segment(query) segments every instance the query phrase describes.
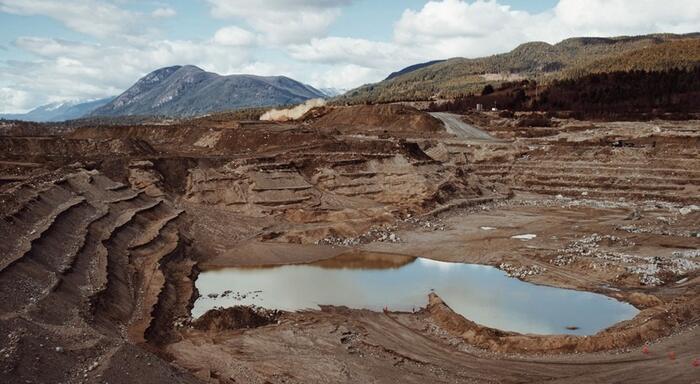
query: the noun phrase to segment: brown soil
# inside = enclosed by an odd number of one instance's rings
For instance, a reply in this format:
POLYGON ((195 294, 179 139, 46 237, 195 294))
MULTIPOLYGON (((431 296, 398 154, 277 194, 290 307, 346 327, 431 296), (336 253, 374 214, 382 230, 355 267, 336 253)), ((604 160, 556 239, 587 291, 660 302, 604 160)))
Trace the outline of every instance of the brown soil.
POLYGON ((203 119, 167 124, 69 127, 2 122, 0 142, 0 382, 294 383, 299 382, 697 382, 698 370, 690 362, 700 356, 700 277, 698 261, 700 212, 691 206, 700 204, 699 122, 597 123, 556 120, 555 127, 518 127, 518 118, 484 114, 467 117, 499 140, 471 140, 448 135, 437 120, 412 108, 396 105, 335 108, 309 116, 304 122, 284 124, 203 119), (196 320, 190 318, 198 271, 215 268, 313 262, 332 268, 337 256, 364 268, 398 267, 418 256, 439 260, 493 265, 529 282, 597 292, 631 303, 642 311, 635 317, 589 337, 520 335, 488 328, 456 315, 436 295, 417 313, 376 312, 327 306, 315 311, 284 313, 241 307, 213 310, 196 320), (372 265, 357 261, 358 252, 372 253, 372 265), (536 234, 530 241, 512 238, 522 234, 536 234), (640 351, 646 342, 650 353, 640 351))
POLYGON ((216 309, 211 310, 192 322, 192 327, 199 330, 210 331, 218 331, 253 328, 275 323, 279 317, 279 313, 262 309, 255 309, 250 307, 240 306, 228 308, 216 309))
POLYGON ((336 132, 344 134, 370 134, 394 136, 394 137, 406 135, 413 137, 420 136, 434 137, 444 130, 442 123, 437 119, 408 106, 397 104, 385 104, 383 105, 360 105, 337 108, 329 108, 327 112, 313 121, 311 126, 319 128, 322 132, 336 132))

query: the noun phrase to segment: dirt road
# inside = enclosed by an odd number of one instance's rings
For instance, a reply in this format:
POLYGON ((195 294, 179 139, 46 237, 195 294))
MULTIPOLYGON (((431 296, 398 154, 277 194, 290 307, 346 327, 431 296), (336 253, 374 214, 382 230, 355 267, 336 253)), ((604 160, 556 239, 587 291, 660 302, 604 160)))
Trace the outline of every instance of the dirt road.
POLYGON ((462 138, 496 141, 496 139, 487 133, 461 120, 460 115, 443 112, 429 113, 434 117, 440 119, 444 124, 448 132, 456 135, 462 138))

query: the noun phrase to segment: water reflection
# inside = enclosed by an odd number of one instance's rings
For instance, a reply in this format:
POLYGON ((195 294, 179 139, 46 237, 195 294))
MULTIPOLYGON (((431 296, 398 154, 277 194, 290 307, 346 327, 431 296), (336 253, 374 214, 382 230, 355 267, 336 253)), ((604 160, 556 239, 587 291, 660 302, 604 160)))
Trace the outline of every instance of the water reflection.
POLYGON ((351 253, 317 263, 259 268, 232 268, 201 273, 197 281, 197 287, 202 297, 195 302, 193 316, 199 316, 212 307, 255 304, 263 307, 287 310, 316 309, 318 305, 328 304, 379 310, 386 306, 393 310, 410 311, 426 305, 428 292, 435 290, 453 310, 482 325, 523 333, 556 334, 561 333, 590 335, 619 321, 633 317, 638 311, 632 306, 601 295, 529 284, 509 277, 496 268, 479 265, 442 262, 428 259, 379 254, 351 253), (210 299, 209 294, 216 295, 226 291, 234 293, 210 299))
POLYGON ((377 253, 358 252, 350 252, 332 258, 311 263, 309 265, 330 269, 361 269, 365 270, 376 269, 393 269, 400 268, 415 261, 419 258, 407 256, 377 253))

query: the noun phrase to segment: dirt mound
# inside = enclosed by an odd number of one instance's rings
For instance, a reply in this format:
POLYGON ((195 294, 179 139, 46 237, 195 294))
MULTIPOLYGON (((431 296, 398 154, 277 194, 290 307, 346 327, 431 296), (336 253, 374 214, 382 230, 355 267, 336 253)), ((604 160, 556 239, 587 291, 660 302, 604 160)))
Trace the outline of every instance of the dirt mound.
POLYGON ((332 109, 312 123, 313 127, 326 131, 336 130, 344 134, 362 133, 385 134, 409 134, 422 135, 444 131, 444 126, 442 122, 428 114, 408 106, 396 104, 386 105, 362 105, 347 107, 338 107, 332 109))
POLYGON ((192 323, 193 328, 200 330, 217 331, 253 328, 275 323, 282 313, 274 310, 268 310, 261 308, 255 308, 247 306, 236 306, 234 307, 213 309, 207 312, 192 323))

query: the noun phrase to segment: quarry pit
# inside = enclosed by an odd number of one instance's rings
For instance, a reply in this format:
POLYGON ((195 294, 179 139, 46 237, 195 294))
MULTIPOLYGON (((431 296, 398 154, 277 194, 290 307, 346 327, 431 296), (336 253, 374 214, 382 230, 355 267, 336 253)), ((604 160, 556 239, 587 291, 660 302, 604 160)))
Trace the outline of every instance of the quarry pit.
POLYGON ((0 382, 129 383, 136 377, 150 383, 463 382, 693 382, 698 376, 700 300, 700 121, 602 122, 554 119, 555 127, 522 127, 517 116, 503 117, 495 112, 437 117, 401 104, 315 108, 295 122, 235 121, 214 116, 171 122, 125 125, 0 123, 0 248, 0 382), (296 305, 265 305, 273 300, 268 288, 232 276, 207 291, 206 278, 221 271, 262 272, 304 265, 318 271, 285 285, 273 274, 269 281, 292 292, 304 281, 307 299, 325 288, 319 280, 331 273, 326 286, 346 291, 338 273, 365 272, 348 286, 371 297, 364 301, 315 299, 296 305), (519 306, 560 290, 569 295, 528 309, 548 319, 571 315, 552 326, 524 327, 519 306), (609 306, 599 312, 610 315, 594 327, 590 313, 573 313, 563 304, 575 296, 625 308, 618 318, 609 306), (426 270, 420 268, 475 269, 456 279, 473 285, 449 291, 449 278, 422 281, 426 270), (471 317, 458 301, 466 290, 482 307, 471 317), (484 317, 490 302, 501 299, 504 312, 484 317), (377 286, 360 280, 377 271, 381 272, 377 286), (414 292, 398 289, 391 302, 389 288, 418 286, 414 292), (500 279, 509 283, 499 287, 487 285, 500 279))

